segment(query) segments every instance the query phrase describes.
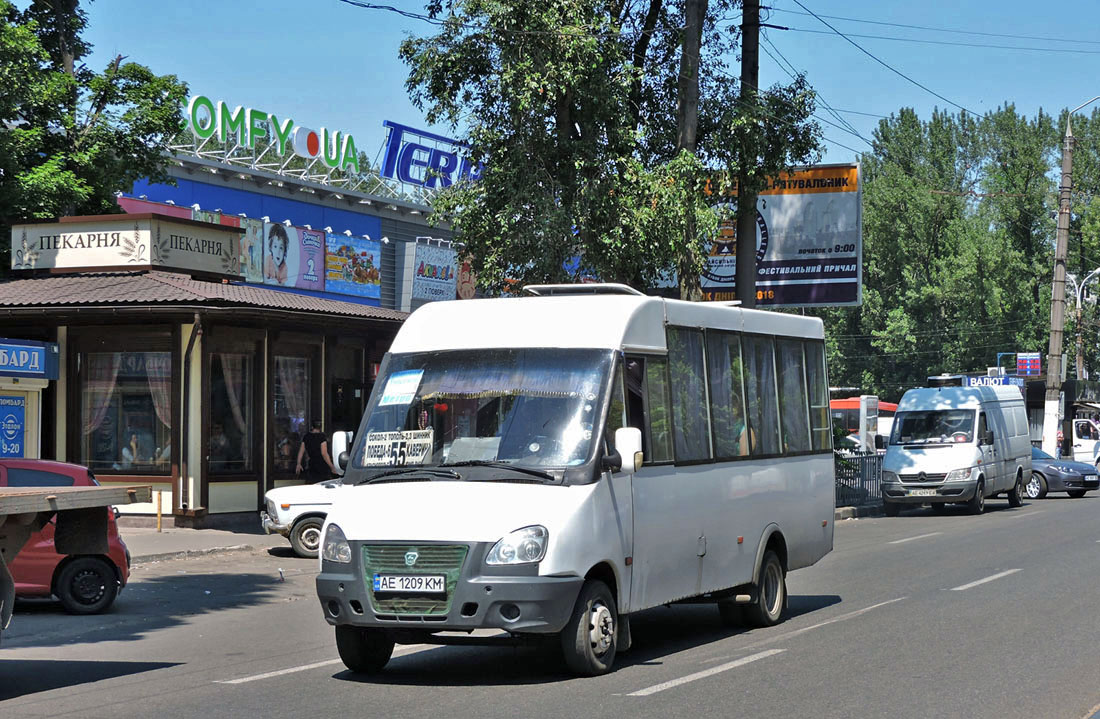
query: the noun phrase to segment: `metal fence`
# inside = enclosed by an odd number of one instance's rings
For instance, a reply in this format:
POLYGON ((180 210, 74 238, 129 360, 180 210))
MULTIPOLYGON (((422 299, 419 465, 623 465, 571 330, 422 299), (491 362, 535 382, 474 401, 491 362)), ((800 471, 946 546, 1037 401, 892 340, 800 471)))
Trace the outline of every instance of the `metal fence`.
POLYGON ((835 453, 836 507, 869 505, 881 503, 881 488, 880 483, 883 455, 873 452, 845 454, 835 453))

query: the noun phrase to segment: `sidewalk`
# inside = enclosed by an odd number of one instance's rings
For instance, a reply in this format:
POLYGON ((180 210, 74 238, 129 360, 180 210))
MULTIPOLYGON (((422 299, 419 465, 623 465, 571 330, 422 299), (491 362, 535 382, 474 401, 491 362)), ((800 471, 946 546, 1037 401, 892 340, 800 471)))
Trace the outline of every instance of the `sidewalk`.
POLYGON ((257 528, 256 533, 210 529, 196 529, 167 527, 158 533, 154 527, 121 527, 119 531, 131 554, 133 563, 137 564, 163 560, 203 556, 215 553, 264 549, 273 547, 290 549, 289 541, 281 535, 275 534, 265 535, 257 528))

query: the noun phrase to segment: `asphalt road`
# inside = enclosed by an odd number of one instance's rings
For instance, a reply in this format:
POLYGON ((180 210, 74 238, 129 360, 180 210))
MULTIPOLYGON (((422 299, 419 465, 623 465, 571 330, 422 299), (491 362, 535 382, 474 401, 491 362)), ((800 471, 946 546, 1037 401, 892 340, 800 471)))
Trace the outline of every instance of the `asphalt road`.
POLYGON ((1003 500, 992 501, 982 517, 914 510, 897 517, 839 522, 835 550, 817 565, 789 575, 790 616, 781 626, 763 630, 723 630, 712 606, 676 606, 648 611, 633 619, 635 645, 609 676, 581 680, 563 673, 552 651, 538 648, 400 647, 384 674, 365 680, 345 672, 313 592, 314 563, 280 549, 142 564, 110 615, 70 618, 54 604, 21 604, 0 651, 0 717, 238 717, 251 716, 460 717, 571 716, 684 717, 1010 717, 1083 719, 1100 710, 1100 496, 1076 500, 1054 497, 1011 510, 1003 500))

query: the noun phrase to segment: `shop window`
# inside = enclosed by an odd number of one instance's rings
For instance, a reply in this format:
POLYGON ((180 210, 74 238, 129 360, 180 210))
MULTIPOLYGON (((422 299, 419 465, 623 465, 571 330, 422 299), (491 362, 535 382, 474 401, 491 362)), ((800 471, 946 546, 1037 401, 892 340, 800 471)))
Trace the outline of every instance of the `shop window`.
POLYGON ((293 473, 295 469, 298 449, 303 434, 307 431, 307 414, 311 405, 311 376, 310 360, 304 357, 290 356, 276 356, 273 399, 274 439, 274 450, 273 465, 276 472, 293 473))
POLYGON ((170 471, 171 411, 171 356, 169 352, 90 352, 80 354, 80 384, 81 422, 80 461, 95 472, 116 472, 124 474, 166 474, 170 471))
POLYGON ((252 453, 253 448, 252 419, 253 377, 253 355, 244 353, 216 352, 209 355, 210 397, 210 428, 208 438, 209 471, 217 473, 251 472, 254 468, 252 453))

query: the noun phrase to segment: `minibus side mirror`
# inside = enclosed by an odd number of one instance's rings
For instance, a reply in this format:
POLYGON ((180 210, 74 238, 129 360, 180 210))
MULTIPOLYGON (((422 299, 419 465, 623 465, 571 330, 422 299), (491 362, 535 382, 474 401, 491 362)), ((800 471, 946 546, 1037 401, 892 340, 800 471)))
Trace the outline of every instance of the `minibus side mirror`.
POLYGON ((992 430, 987 430, 983 439, 982 443, 988 445, 994 444, 994 434, 992 430))
POLYGON ((621 469, 631 474, 637 473, 642 466, 643 460, 641 430, 631 427, 623 427, 616 430, 614 438, 615 447, 621 459, 621 469))
POLYGON ((353 433, 349 431, 338 431, 333 433, 332 444, 332 456, 336 457, 337 466, 341 471, 346 470, 348 462, 348 453, 353 437, 353 433))
POLYGON ((874 445, 876 450, 882 450, 886 448, 885 436, 876 434, 874 438, 874 445))

